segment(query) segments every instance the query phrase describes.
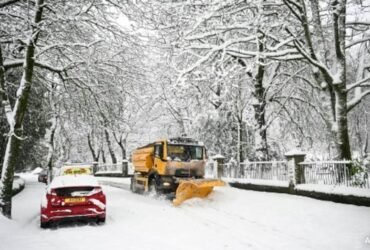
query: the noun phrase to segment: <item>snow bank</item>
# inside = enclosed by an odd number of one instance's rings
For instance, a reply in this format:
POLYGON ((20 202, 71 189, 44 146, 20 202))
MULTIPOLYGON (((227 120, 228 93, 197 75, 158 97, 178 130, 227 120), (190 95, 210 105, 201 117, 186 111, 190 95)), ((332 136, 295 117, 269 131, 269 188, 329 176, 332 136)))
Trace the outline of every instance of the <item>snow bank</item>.
POLYGON ((292 156, 301 155, 305 155, 307 154, 299 149, 293 149, 285 153, 285 156, 292 156))
POLYGON ((25 172, 21 173, 17 173, 18 176, 23 179, 27 182, 37 182, 38 180, 38 175, 36 174, 31 173, 33 172, 24 173, 25 172))
POLYGON ((34 171, 33 169, 31 173, 36 175, 42 172, 44 170, 42 168, 38 167, 34 169, 34 171))
POLYGON ((295 187, 296 190, 311 191, 319 192, 324 193, 330 194, 345 195, 351 195, 361 197, 366 197, 370 198, 370 189, 342 186, 329 185, 311 184, 300 184, 295 187))
POLYGON ((25 180, 21 178, 17 177, 16 176, 13 182, 13 191, 18 190, 24 187, 25 185, 25 180))

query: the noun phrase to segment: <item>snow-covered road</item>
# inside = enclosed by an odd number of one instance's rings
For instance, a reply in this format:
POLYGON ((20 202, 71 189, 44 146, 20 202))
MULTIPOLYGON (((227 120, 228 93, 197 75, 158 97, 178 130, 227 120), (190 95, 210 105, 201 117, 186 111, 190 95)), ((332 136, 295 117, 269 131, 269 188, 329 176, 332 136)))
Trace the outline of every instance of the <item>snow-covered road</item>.
POLYGON ((196 199, 187 201, 179 207, 175 207, 167 200, 133 194, 126 190, 104 186, 107 197, 107 222, 103 225, 68 224, 55 229, 39 229, 39 205, 45 186, 28 178, 25 190, 14 198, 13 218, 11 222, 0 215, 0 250, 4 250, 85 249, 93 250, 114 249, 159 249, 163 250, 170 249, 233 249, 370 249, 370 245, 366 244, 366 238, 370 236, 370 208, 326 202, 298 196, 240 190, 228 187, 218 188, 205 200, 196 199))

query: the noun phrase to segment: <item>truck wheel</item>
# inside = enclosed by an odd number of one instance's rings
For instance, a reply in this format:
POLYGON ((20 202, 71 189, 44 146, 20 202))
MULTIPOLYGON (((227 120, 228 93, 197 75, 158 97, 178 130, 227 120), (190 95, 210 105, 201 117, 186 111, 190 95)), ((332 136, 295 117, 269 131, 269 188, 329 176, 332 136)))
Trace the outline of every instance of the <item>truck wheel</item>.
POLYGON ((156 193, 157 190, 155 180, 153 177, 149 182, 149 184, 148 189, 149 193, 156 193))
POLYGON ((154 196, 158 196, 158 190, 156 182, 156 179, 154 178, 152 178, 149 183, 148 192, 150 195, 154 196))
POLYGON ((135 182, 135 177, 133 177, 135 176, 131 177, 130 190, 134 193, 138 193, 137 188, 135 182))

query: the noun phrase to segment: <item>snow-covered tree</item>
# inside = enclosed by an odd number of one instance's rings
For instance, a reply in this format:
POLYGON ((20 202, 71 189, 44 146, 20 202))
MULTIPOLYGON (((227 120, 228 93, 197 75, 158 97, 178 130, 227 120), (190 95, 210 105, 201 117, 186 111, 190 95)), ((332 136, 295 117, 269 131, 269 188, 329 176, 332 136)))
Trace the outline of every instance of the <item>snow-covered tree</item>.
POLYGON ((322 90, 322 104, 326 109, 325 116, 333 136, 332 137, 336 150, 335 158, 346 159, 351 159, 351 154, 348 127, 348 113, 370 93, 370 90, 363 89, 368 86, 368 79, 360 69, 359 77, 352 82, 348 77, 348 57, 354 47, 370 40, 366 37, 366 20, 363 24, 355 19, 366 16, 361 14, 357 15, 353 15, 353 13, 366 13, 367 5, 350 1, 297 1, 283 0, 284 4, 287 6, 294 18, 294 20, 286 27, 286 31, 293 40, 293 44, 296 49, 312 66, 312 71, 318 85, 322 90), (354 95, 350 94, 357 89, 359 89, 354 95), (361 36, 357 33, 361 30, 361 36))
MULTIPOLYGON (((91 94, 95 97, 105 91, 110 89, 109 81, 114 83, 120 76, 127 81, 137 77, 133 77, 134 73, 140 74, 130 61, 138 62, 136 40, 114 19, 119 17, 113 2, 101 1, 81 1, 74 3, 64 1, 53 4, 46 1, 36 1, 35 5, 22 1, 8 1, 1 4, 2 11, 0 15, 2 28, 1 33, 1 78, 2 112, 6 115, 10 129, 2 170, 1 189, 1 203, 4 215, 11 216, 11 193, 14 171, 21 142, 23 138, 23 124, 32 84, 36 79, 38 83, 45 84, 47 88, 56 81, 53 79, 57 76, 63 104, 69 101, 76 101, 75 109, 82 104, 81 100, 71 99, 65 99, 79 94, 70 95, 71 85, 81 96, 91 94), (11 105, 6 95, 7 71, 18 67, 23 69, 23 75, 19 85, 15 104, 11 105)), ((66 112, 61 105, 61 113, 60 122, 66 122, 66 112)), ((71 148, 66 148, 63 153, 67 156, 71 148)), ((59 131, 66 128, 66 124, 61 124, 59 131)), ((50 132, 49 145, 54 140, 50 132)), ((49 132, 54 130, 52 125, 49 132)), ((60 135, 57 128, 56 135, 60 135)), ((69 137, 66 141, 72 142, 69 137)), ((51 162, 49 157, 46 162, 51 162)))

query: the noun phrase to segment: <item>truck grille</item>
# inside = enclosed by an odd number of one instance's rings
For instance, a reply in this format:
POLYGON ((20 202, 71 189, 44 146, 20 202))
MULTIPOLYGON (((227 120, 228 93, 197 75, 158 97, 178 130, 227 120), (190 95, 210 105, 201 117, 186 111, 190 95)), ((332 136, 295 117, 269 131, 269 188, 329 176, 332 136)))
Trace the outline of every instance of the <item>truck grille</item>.
POLYGON ((196 172, 195 170, 183 169, 177 169, 175 172, 175 176, 178 177, 192 177, 196 176, 196 172))

